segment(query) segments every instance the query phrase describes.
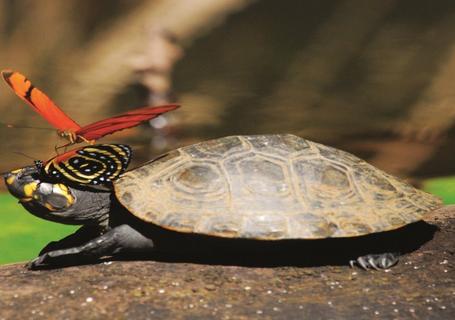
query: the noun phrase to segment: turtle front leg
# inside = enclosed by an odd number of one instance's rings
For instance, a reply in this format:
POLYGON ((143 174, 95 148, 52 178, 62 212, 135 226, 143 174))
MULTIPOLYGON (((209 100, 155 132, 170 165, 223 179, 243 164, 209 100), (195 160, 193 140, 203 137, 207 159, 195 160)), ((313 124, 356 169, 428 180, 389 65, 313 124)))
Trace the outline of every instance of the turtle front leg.
POLYGON ((98 237, 101 233, 102 228, 98 226, 83 226, 72 234, 62 239, 57 241, 53 241, 49 243, 40 251, 39 256, 51 251, 60 250, 74 247, 79 246, 94 238, 98 237))
POLYGON ((365 270, 372 269, 379 270, 383 269, 387 269, 393 266, 398 263, 399 259, 399 253, 383 253, 381 254, 370 254, 363 256, 358 257, 356 260, 350 260, 349 264, 351 267, 358 266, 365 270))
POLYGON ((148 252, 154 250, 154 244, 152 240, 144 236, 136 230, 128 225, 124 224, 116 227, 110 230, 104 234, 94 238, 82 245, 69 248, 50 251, 44 253, 33 260, 26 266, 30 269, 37 269, 45 267, 54 267, 64 265, 75 265, 84 262, 88 262, 95 261, 100 258, 106 256, 113 256, 121 254, 136 254, 148 252))

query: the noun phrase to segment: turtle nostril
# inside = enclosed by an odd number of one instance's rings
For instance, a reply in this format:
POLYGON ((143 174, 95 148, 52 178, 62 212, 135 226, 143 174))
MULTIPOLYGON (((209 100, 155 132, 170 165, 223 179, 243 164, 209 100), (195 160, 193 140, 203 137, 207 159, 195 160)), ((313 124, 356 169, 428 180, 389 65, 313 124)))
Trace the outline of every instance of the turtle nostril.
POLYGON ((6 179, 12 175, 11 172, 3 172, 1 173, 0 174, 4 179, 6 179))
POLYGON ((2 173, 2 176, 6 184, 9 185, 13 184, 14 180, 15 180, 14 176, 15 175, 10 172, 6 172, 8 173, 2 173))

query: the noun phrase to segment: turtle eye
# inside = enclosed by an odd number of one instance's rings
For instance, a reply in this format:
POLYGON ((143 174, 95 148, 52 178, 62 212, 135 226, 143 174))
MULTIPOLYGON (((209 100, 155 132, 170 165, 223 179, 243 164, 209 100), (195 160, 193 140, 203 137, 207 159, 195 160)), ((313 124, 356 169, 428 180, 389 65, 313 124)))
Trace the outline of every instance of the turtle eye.
POLYGON ((49 195, 53 193, 53 188, 52 184, 48 183, 46 183, 42 182, 38 184, 38 191, 40 194, 45 196, 49 195))
POLYGON ((59 194, 52 194, 46 197, 45 196, 45 201, 44 206, 51 211, 57 211, 62 210, 68 208, 71 204, 72 203, 68 201, 68 198, 63 195, 59 194))

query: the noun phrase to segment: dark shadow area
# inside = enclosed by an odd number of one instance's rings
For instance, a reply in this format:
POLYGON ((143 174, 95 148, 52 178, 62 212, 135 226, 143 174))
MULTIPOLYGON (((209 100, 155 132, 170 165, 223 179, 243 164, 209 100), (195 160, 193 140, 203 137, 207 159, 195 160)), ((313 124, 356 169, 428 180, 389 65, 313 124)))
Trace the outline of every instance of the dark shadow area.
MULTIPOLYGON (((349 261, 363 255, 375 253, 396 252, 404 254, 414 251, 432 238, 437 230, 435 226, 422 222, 418 222, 393 231, 386 232, 351 238, 333 238, 317 240, 291 240, 269 241, 238 239, 225 239, 206 236, 188 235, 176 235, 176 239, 169 239, 170 245, 175 240, 177 251, 157 252, 153 254, 153 260, 168 262, 198 263, 214 265, 226 265, 256 267, 267 267, 290 266, 311 267, 329 265, 347 265, 349 261)), ((136 257, 135 258, 147 259, 147 257, 136 257)))
POLYGON ((169 231, 153 226, 143 226, 141 232, 147 231, 155 241, 158 251, 139 255, 122 255, 95 260, 86 260, 80 256, 76 260, 71 259, 51 268, 107 262, 112 260, 121 261, 146 260, 163 262, 252 267, 277 267, 284 266, 313 267, 330 265, 335 266, 349 265, 349 261, 368 254, 394 252, 406 254, 416 250, 424 244, 432 239, 438 228, 422 221, 420 221, 396 230, 351 238, 332 238, 317 240, 289 240, 269 241, 242 239, 231 239, 192 234, 186 234, 169 231))

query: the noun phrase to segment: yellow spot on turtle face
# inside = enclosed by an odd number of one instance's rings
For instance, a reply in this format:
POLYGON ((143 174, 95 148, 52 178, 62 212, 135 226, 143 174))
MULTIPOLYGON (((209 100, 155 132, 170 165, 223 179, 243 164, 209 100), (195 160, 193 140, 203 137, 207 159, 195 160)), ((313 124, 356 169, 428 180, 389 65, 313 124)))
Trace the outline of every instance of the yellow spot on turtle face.
POLYGON ((70 192, 67 186, 63 184, 56 184, 53 186, 53 190, 54 192, 64 196, 66 198, 67 202, 67 207, 71 206, 74 202, 74 198, 70 192))
POLYGON ((56 211, 56 210, 53 206, 48 203, 45 203, 44 206, 50 211, 56 211))
POLYGON ((12 185, 14 182, 16 178, 16 176, 14 175, 9 176, 6 180, 6 182, 8 185, 12 185))
POLYGON ((17 174, 24 169, 17 169, 10 172, 12 174, 17 174))
POLYGON ((24 193, 26 197, 32 197, 34 192, 36 191, 37 187, 37 182, 30 182, 32 183, 25 184, 23 188, 24 189, 24 193))
POLYGON ((69 191, 67 186, 63 184, 58 184, 56 185, 62 192, 66 193, 70 192, 69 191))

